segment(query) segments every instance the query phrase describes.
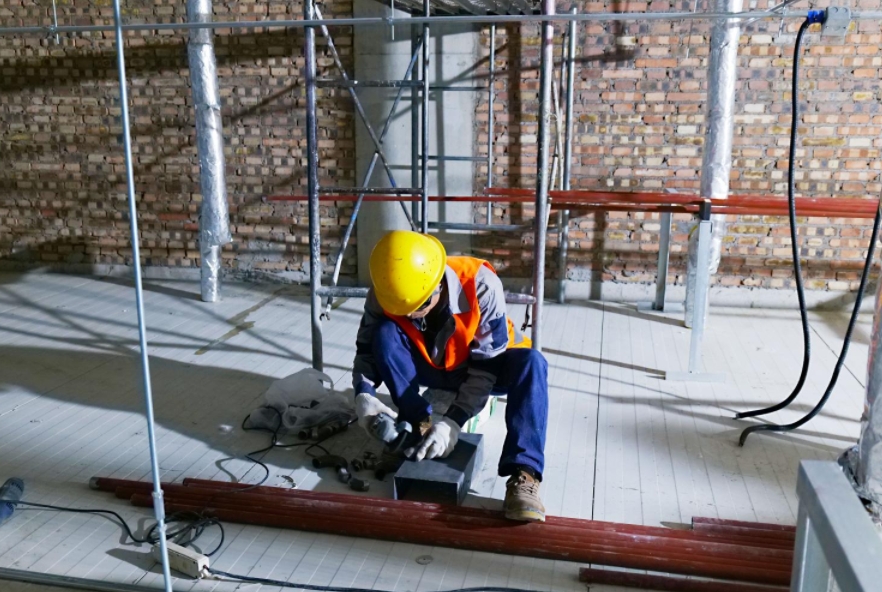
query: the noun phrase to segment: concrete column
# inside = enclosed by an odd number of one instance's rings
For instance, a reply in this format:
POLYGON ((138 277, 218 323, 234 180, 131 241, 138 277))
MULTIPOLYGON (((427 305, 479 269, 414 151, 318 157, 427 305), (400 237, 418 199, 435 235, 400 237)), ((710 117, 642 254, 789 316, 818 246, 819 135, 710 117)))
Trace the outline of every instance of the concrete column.
MULTIPOLYGON (((433 92, 430 97, 429 137, 430 155, 472 156, 478 153, 475 149, 475 117, 477 93, 433 92)), ((391 27, 355 27, 355 80, 397 80, 403 78, 411 57, 411 27, 396 26, 393 40, 391 27)), ((431 83, 476 86, 474 80, 456 80, 476 63, 478 48, 478 36, 473 27, 456 29, 436 27, 431 30, 429 77, 431 83)), ((359 284, 369 285, 369 256, 374 245, 389 230, 410 228, 398 202, 363 204, 357 225, 359 284)), ((410 91, 406 90, 383 144, 384 150, 399 186, 411 186, 412 134, 410 91)), ((429 195, 472 195, 475 163, 430 161, 429 195)), ((396 94, 396 89, 359 89, 359 96, 375 131, 379 134, 396 94)), ((429 214, 429 221, 472 222, 472 204, 432 204, 429 214)), ((362 122, 356 121, 356 179, 361 182, 374 152, 374 146, 362 122)), ((401 17, 405 15, 373 0, 354 0, 353 14, 357 17, 401 17)), ((469 252, 470 237, 469 233, 439 232, 437 236, 444 242, 450 252, 469 252)), ((391 186, 382 167, 377 166, 369 183, 374 186, 391 186)))
MULTIPOLYGON (((476 125, 476 109, 479 98, 479 93, 454 91, 435 91, 430 95, 429 143, 431 155, 472 157, 486 154, 486 145, 477 146, 476 125)), ((473 70, 479 55, 480 29, 470 26, 433 27, 430 48, 431 58, 429 77, 432 84, 463 86, 476 86, 486 84, 484 80, 474 81, 468 71, 473 70)), ((475 162, 453 161, 430 161, 429 195, 472 195, 475 188, 475 162)), ((429 217, 430 222, 474 222, 473 203, 430 204, 429 217)), ((451 253, 470 254, 472 232, 463 231, 439 230, 436 234, 451 253)))

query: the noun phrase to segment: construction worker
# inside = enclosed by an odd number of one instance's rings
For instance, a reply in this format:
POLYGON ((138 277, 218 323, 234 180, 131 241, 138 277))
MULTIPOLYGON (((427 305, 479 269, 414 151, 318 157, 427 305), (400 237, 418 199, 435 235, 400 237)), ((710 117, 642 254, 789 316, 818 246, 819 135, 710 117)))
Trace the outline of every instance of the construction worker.
POLYGON ((372 282, 358 334, 353 379, 359 423, 365 430, 373 417, 381 413, 396 414, 376 398, 376 388, 385 382, 399 411, 399 420, 406 421, 424 437, 421 444, 404 452, 416 461, 447 456, 454 449, 463 425, 483 409, 492 394, 507 394, 506 420, 507 434, 499 464, 499 475, 508 477, 504 508, 506 518, 521 521, 545 521, 545 510, 538 493, 542 478, 548 402, 547 362, 507 316, 502 283, 488 262, 473 257, 447 257, 442 243, 432 236, 409 231, 393 231, 382 237, 372 252, 369 265, 372 282), (432 424, 432 406, 420 394, 420 386, 456 392, 455 399, 441 421, 432 424))

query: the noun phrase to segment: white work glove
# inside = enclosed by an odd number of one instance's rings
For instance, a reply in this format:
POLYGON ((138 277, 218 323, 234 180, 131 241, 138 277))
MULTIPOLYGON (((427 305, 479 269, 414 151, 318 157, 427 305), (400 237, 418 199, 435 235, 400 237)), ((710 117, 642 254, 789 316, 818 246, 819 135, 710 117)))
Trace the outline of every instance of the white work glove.
POLYGON ((361 393, 356 396, 355 401, 355 409, 358 420, 358 424, 367 432, 371 419, 382 413, 386 413, 393 418, 397 418, 397 413, 387 406, 374 396, 366 393, 361 393))
POLYGON ((422 442, 418 447, 407 449, 404 454, 408 457, 416 461, 420 461, 424 459, 445 458, 452 452, 455 447, 462 429, 457 424, 447 417, 443 417, 441 422, 433 425, 422 442))

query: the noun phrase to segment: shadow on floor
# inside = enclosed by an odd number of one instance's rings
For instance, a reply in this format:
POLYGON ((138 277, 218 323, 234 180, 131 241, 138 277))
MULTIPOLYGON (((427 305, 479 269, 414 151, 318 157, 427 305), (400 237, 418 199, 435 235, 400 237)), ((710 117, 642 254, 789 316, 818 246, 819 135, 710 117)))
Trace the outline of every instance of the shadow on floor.
POLYGON ((605 365, 641 372, 658 377, 665 377, 664 371, 643 366, 636 365, 623 362, 619 362, 598 357, 581 354, 548 348, 544 348, 543 351, 548 354, 564 356, 605 365))
MULTIPOLYGON (((7 430, 35 430, 67 427, 61 414, 80 412, 79 406, 144 414, 144 403, 142 394, 140 361, 137 356, 31 347, 0 346, 0 399, 10 392, 23 393, 15 406, 3 405, 2 416, 7 423, 7 430), (39 404, 49 398, 78 407, 60 407, 55 404, 39 404)), ((155 418, 158 425, 201 442, 229 457, 242 459, 246 453, 268 446, 269 434, 258 432, 243 433, 240 428, 244 417, 263 402, 262 395, 275 378, 250 372, 190 364, 158 357, 150 357, 152 389, 155 418)), ((305 454, 279 450, 269 453, 272 464, 282 470, 293 470, 309 466, 310 459, 305 454)), ((143 425, 132 429, 135 435, 144 433, 143 425)), ((31 458, 29 462, 39 464, 42 458, 31 458)), ((109 474, 115 467, 107 466, 105 470, 109 474)), ((24 457, 12 462, 22 463, 24 457)))

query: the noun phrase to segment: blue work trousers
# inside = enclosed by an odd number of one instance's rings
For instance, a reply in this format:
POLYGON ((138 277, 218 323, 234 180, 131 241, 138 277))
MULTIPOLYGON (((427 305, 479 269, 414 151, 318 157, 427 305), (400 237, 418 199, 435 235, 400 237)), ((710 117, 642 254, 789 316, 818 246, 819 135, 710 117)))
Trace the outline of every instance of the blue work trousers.
MULTIPOLYGON (((508 476, 514 473, 518 466, 530 467, 541 478, 544 468, 544 450, 547 422, 548 396, 547 363, 540 351, 524 348, 514 348, 482 363, 482 367, 495 375, 497 379, 492 395, 507 395, 507 401, 505 418, 507 431, 499 464, 499 476, 508 476)), ((420 386, 456 392, 467 377, 467 367, 462 367, 451 371, 441 370, 430 365, 403 330, 391 319, 382 322, 375 330, 373 343, 375 359, 382 379, 387 386, 402 419, 416 424, 431 414, 431 406, 420 394, 420 386)))

